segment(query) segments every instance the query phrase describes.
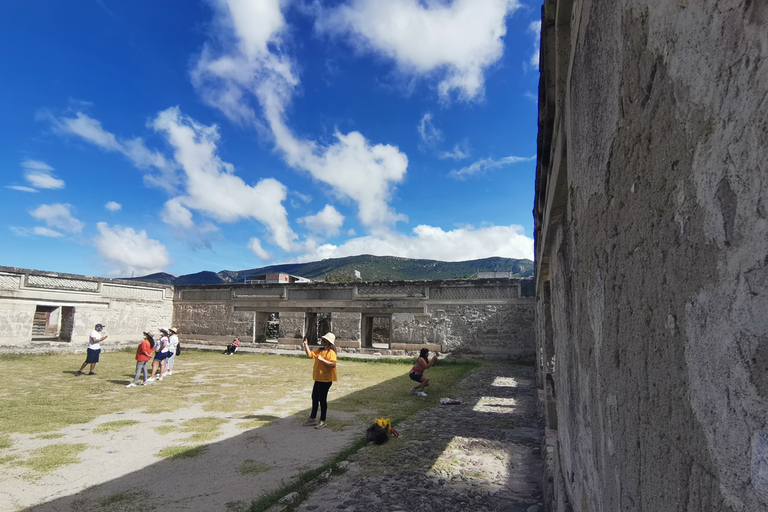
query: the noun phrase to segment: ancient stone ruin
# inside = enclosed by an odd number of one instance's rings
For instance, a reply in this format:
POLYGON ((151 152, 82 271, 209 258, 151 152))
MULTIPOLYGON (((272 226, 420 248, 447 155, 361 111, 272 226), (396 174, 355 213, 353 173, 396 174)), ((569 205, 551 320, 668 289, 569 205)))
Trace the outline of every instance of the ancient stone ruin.
POLYGON ((219 345, 228 343, 234 335, 253 346, 299 349, 305 336, 314 343, 329 330, 336 334, 338 347, 348 351, 366 351, 384 354, 395 352, 417 352, 422 347, 459 356, 507 359, 532 362, 535 358, 534 321, 534 303, 531 280, 505 279, 268 284, 260 283, 174 287, 141 282, 105 279, 4 267, 0 267, 0 347, 32 349, 82 350, 95 323, 106 324, 110 339, 109 348, 136 344, 143 332, 173 326, 178 328, 184 341, 219 345))

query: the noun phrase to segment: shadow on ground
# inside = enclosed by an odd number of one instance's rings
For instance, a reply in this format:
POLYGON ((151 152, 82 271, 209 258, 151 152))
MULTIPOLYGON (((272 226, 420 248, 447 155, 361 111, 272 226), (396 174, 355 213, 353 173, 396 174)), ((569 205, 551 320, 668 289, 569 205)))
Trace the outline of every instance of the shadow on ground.
MULTIPOLYGON (((440 406, 433 392, 428 399, 435 405, 396 425, 401 436, 381 446, 370 445, 351 457, 349 468, 324 475, 307 488, 316 490, 275 508, 289 510, 391 510, 395 507, 410 510, 524 510, 540 497, 541 462, 537 454, 542 433, 536 413, 533 367, 499 363, 486 363, 461 380, 456 393, 462 405, 440 406)), ((247 510, 252 500, 289 484, 296 475, 316 468, 363 437, 369 423, 360 421, 360 411, 343 413, 334 410, 335 399, 329 402, 329 418, 339 420, 335 428, 316 429, 302 426, 307 411, 281 418, 259 413, 233 419, 267 420, 267 424, 219 442, 186 448, 175 456, 144 467, 128 468, 123 476, 27 509, 31 511, 146 511, 247 510)), ((409 382, 405 375, 380 386, 383 392, 402 387, 404 400, 420 400, 408 392, 409 382)), ((82 478, 95 481, 103 467, 111 462, 107 452, 102 464, 96 464, 82 478)), ((116 434, 124 436, 155 435, 136 426, 116 434)), ((355 400, 355 392, 337 400, 355 400)))

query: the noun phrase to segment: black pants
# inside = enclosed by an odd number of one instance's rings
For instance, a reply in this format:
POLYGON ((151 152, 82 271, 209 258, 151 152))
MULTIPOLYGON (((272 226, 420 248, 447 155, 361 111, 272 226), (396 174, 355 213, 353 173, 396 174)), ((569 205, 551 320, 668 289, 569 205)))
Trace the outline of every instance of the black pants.
POLYGON ((319 404, 321 414, 320 418, 321 422, 326 420, 327 406, 327 400, 328 392, 333 382, 323 382, 315 381, 312 393, 312 410, 310 416, 312 418, 316 418, 318 407, 319 404))

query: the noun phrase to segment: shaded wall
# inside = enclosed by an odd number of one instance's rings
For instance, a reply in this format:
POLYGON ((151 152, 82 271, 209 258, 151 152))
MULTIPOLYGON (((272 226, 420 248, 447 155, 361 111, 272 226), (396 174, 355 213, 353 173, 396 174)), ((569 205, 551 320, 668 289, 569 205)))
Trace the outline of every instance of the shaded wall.
POLYGON ((551 470, 548 495, 554 510, 614 511, 619 510, 768 510, 768 198, 768 4, 763 1, 549 1, 543 6, 538 163, 535 206, 536 236, 537 354, 543 403, 549 429, 551 470))

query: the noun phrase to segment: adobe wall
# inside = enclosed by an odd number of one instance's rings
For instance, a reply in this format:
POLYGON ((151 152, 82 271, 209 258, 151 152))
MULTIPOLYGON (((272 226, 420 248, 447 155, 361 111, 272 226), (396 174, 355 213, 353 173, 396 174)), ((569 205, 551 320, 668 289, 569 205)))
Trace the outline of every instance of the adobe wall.
POLYGON ((543 8, 538 162, 535 203, 537 351, 543 411, 547 419, 551 473, 547 496, 552 510, 639 511, 679 510, 768 511, 768 201, 768 3, 761 1, 546 0, 543 8))
POLYGON ((38 306, 48 306, 57 308, 58 327, 54 326, 54 335, 33 341, 37 344, 46 343, 53 349, 84 351, 95 324, 100 323, 105 325, 108 338, 103 345, 104 350, 136 344, 141 340, 141 333, 171 327, 173 308, 173 297, 172 288, 159 285, 6 267, 0 267, 0 348, 11 349, 16 347, 27 348, 33 340, 33 320, 38 306), (65 309, 71 314, 62 314, 65 309))

